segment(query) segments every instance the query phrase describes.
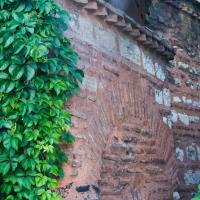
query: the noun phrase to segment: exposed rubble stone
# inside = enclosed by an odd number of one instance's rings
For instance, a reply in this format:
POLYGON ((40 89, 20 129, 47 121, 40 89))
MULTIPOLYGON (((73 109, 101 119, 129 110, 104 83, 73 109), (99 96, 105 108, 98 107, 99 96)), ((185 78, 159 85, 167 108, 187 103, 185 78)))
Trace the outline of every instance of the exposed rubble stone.
POLYGON ((173 195, 173 200, 180 200, 180 196, 178 192, 174 192, 173 195))
MULTIPOLYGON (((150 8, 149 25, 155 30, 159 30, 159 32, 163 37, 163 39, 170 37, 170 39, 174 46, 179 46, 182 48, 184 48, 187 53, 190 57, 194 57, 196 61, 199 61, 198 53, 199 51, 198 45, 200 28, 199 21, 200 17, 196 19, 189 15, 185 14, 185 11, 180 8, 180 6, 185 3, 184 7, 187 8, 192 7, 188 2, 187 0, 183 0, 182 2, 176 0, 170 1, 161 1, 163 0, 158 1, 154 0, 151 9, 150 8), (172 30, 173 28, 173 32, 167 33, 162 33, 168 30, 172 30), (168 2, 173 3, 174 1, 177 6, 177 7, 170 4, 168 4, 168 2), (173 34, 171 35, 169 37, 169 34, 173 34)), ((183 65, 180 66, 187 69, 187 65, 183 65)), ((199 14, 199 11, 195 12, 199 14)), ((182 62, 181 60, 180 65, 182 62)))
POLYGON ((197 184, 200 182, 200 171, 199 170, 197 171, 188 170, 185 174, 184 178, 185 182, 186 185, 197 184))
POLYGON ((184 159, 184 151, 178 147, 176 149, 176 158, 181 161, 185 160, 184 159))

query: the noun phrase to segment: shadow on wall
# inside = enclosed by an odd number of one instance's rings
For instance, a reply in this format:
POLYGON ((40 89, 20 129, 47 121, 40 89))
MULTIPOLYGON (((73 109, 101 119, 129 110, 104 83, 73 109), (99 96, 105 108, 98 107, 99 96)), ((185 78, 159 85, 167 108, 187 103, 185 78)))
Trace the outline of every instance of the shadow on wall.
POLYGON ((123 11, 132 18, 134 19, 142 25, 146 24, 145 23, 145 15, 148 11, 148 7, 149 8, 151 4, 151 0, 122 0, 107 0, 110 4, 119 9, 123 11))

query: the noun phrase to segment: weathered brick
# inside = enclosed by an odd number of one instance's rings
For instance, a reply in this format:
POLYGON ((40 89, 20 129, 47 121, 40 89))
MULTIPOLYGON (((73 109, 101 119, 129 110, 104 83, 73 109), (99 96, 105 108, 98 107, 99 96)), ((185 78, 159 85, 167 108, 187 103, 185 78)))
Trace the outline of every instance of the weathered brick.
POLYGON ((89 76, 85 76, 82 83, 81 87, 84 89, 86 89, 90 91, 91 92, 96 92, 97 90, 97 79, 95 77, 89 76))
MULTIPOLYGON (((171 63, 172 67, 164 60, 159 51, 155 46, 148 48, 137 43, 135 38, 122 33, 109 24, 105 24, 100 18, 111 14, 102 5, 98 4, 99 9, 94 12, 88 11, 68 1, 59 0, 71 13, 70 29, 68 33, 79 55, 79 67, 85 70, 85 76, 78 97, 73 98, 72 102, 66 105, 76 112, 72 112, 72 131, 77 139, 73 146, 65 150, 69 156, 69 160, 80 162, 80 166, 73 162, 65 167, 66 177, 60 181, 60 186, 67 186, 73 181, 73 186, 66 191, 66 199, 74 200, 91 199, 128 200, 133 198, 137 200, 156 199, 178 199, 187 200, 191 198, 181 192, 177 194, 175 186, 183 188, 199 182, 194 178, 199 176, 198 170, 186 171, 191 167, 197 170, 200 161, 199 120, 199 113, 200 103, 198 91, 199 87, 198 63, 192 57, 188 58, 183 49, 178 48, 176 56, 171 63), (94 194, 91 185, 97 185, 98 179, 100 188, 108 196, 94 194), (75 188, 82 185, 89 185, 91 189, 83 194, 75 192, 75 188), (93 17, 100 11, 104 11, 101 17, 93 17), (179 171, 179 185, 177 186, 177 173, 179 171), (164 121, 171 129, 162 122, 164 121), (115 180, 117 174, 119 179, 115 180)), ((172 23, 169 28, 163 16, 166 12, 158 13, 158 19, 165 21, 162 25, 162 29, 157 32, 163 37, 169 34, 172 45, 186 47, 179 39, 183 34, 178 37, 171 35, 181 28, 176 29, 176 24, 172 23), (161 32, 165 31, 166 35, 161 32)), ((167 14, 173 18, 178 15, 171 16, 171 7, 167 7, 167 14)), ((161 7, 154 7, 157 9, 166 8, 167 3, 163 2, 161 7)), ((181 18, 177 17, 180 21, 186 17, 183 12, 181 18)), ((97 4, 93 1, 92 5, 97 9, 97 4)), ((130 31, 130 25, 125 29, 130 31)), ((184 26, 189 23, 186 19, 184 26)), ((116 15, 113 19, 109 18, 116 21, 116 15)), ((185 31, 190 29, 185 27, 185 31)), ((139 28, 136 33, 140 33, 139 28)))

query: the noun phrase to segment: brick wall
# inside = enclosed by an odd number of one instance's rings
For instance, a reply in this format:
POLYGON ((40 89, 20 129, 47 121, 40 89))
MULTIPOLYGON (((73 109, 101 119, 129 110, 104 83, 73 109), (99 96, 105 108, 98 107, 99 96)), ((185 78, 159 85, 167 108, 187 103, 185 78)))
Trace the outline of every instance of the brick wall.
MULTIPOLYGON (((170 84, 170 90, 167 94, 171 102, 168 105, 170 112, 169 114, 163 114, 165 123, 172 127, 176 149, 176 155, 178 162, 178 184, 176 190, 181 199, 186 200, 191 198, 196 188, 196 184, 200 183, 200 162, 199 158, 200 132, 199 125, 200 127, 200 113, 199 115, 200 107, 199 102, 200 96, 199 87, 200 81, 199 77, 200 63, 200 50, 199 45, 200 39, 199 35, 200 27, 200 19, 198 16, 199 8, 188 1, 179 2, 167 3, 157 1, 153 1, 153 5, 151 9, 149 20, 149 25, 161 35, 163 39, 167 39, 170 43, 173 46, 177 49, 177 53, 170 70, 175 82, 175 87, 170 84)), ((156 101, 160 104, 167 106, 165 102, 162 102, 161 96, 163 91, 157 91, 156 96, 156 101)), ((165 110, 163 113, 167 113, 165 110)))
POLYGON ((72 39, 74 46, 80 57, 79 66, 85 71, 85 77, 81 89, 77 97, 73 97, 66 107, 72 113, 72 132, 77 138, 75 144, 70 147, 63 146, 64 151, 69 155, 69 162, 64 167, 66 174, 64 179, 60 181, 59 191, 63 194, 64 199, 77 200, 96 200, 100 199, 111 200, 171 200, 174 194, 174 199, 188 199, 194 189, 194 185, 200 181, 200 171, 198 167, 200 158, 199 121, 200 100, 198 90, 198 80, 193 84, 189 84, 190 77, 198 77, 199 66, 193 58, 186 58, 183 50, 178 49, 176 58, 173 62, 169 63, 154 51, 146 48, 132 38, 114 28, 82 9, 76 6, 70 1, 59 0, 63 7, 70 11, 72 19, 70 23, 70 29, 66 34, 72 39))

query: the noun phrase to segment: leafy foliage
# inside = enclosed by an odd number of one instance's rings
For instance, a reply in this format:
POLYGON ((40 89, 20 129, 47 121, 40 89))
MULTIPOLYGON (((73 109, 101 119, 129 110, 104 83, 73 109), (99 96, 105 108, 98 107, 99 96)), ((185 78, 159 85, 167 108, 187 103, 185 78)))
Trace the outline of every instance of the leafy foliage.
POLYGON ((194 195, 196 196, 191 199, 193 200, 200 200, 200 185, 198 185, 198 191, 196 195, 194 195))
POLYGON ((60 144, 66 144, 74 142, 74 137, 69 133, 70 119, 70 114, 63 109, 64 102, 68 100, 72 94, 76 94, 78 87, 78 82, 82 81, 83 73, 76 66, 78 55, 73 51, 69 39, 62 35, 67 28, 67 23, 69 19, 69 15, 57 4, 52 0, 0 0, 0 128, 1 132, 0 137, 0 190, 4 199, 9 200, 27 199, 32 200, 57 200, 61 199, 60 195, 53 191, 57 185, 57 178, 65 176, 62 169, 62 163, 68 159, 60 148, 60 144))

